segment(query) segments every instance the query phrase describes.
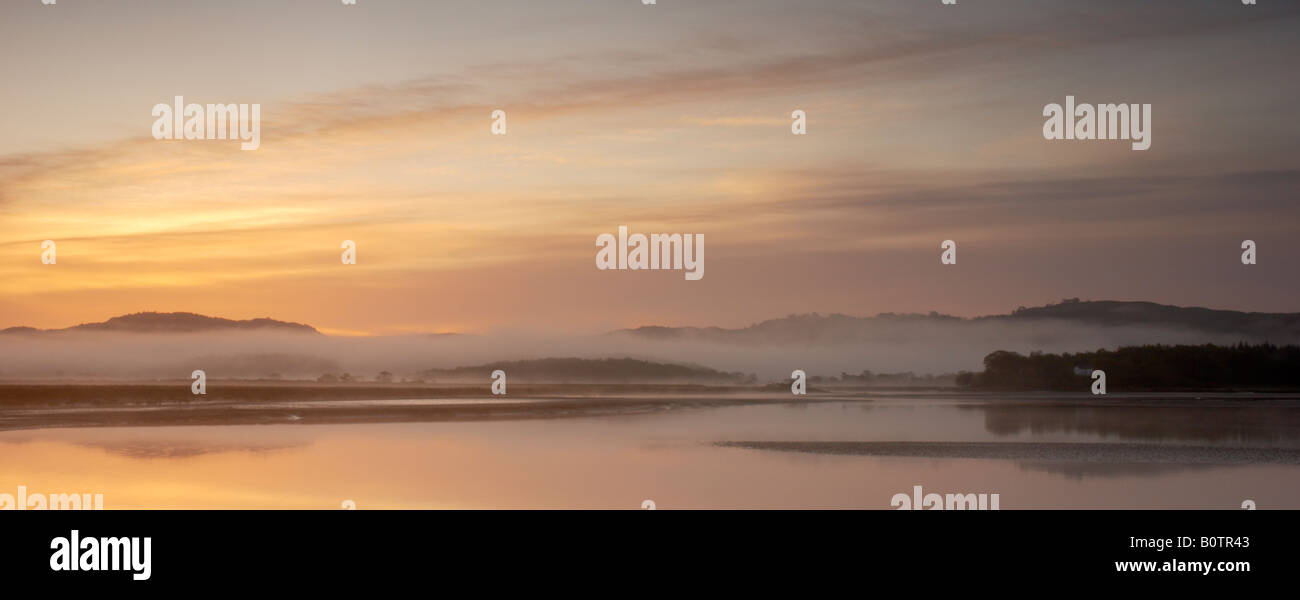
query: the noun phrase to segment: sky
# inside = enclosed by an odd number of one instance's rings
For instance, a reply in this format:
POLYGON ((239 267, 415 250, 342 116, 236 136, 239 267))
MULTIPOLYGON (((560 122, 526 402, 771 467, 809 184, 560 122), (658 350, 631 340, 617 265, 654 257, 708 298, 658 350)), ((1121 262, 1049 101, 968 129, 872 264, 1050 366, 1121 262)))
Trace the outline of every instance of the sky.
POLYGON ((6 0, 0 25, 0 326, 62 327, 140 311, 187 311, 231 318, 272 317, 346 335, 526 329, 582 333, 652 324, 738 327, 792 313, 938 312, 975 317, 1075 296, 1269 312, 1300 312, 1300 132, 1294 99, 1300 95, 1300 4, 1286 2, 965 0, 948 7, 937 1, 618 1, 476 2, 277 0, 182 1, 6 0), (706 276, 689 282, 680 271, 602 271, 595 268, 595 237, 624 225, 632 232, 704 234, 706 276), (1069 95, 1088 103, 1150 103, 1152 148, 1134 152, 1126 141, 1045 140, 1043 109, 1069 95), (261 145, 251 152, 228 140, 154 140, 152 108, 179 95, 187 102, 261 104, 261 145), (1259 264, 1241 265, 1241 242, 1256 241, 1259 264), (943 240, 957 242, 957 265, 940 264, 943 240), (57 242, 57 265, 41 264, 42 240, 57 242), (341 241, 356 241, 357 265, 341 264, 341 241), (494 110, 507 113, 507 135, 490 132, 494 110), (807 135, 790 133, 794 110, 807 114, 807 135))

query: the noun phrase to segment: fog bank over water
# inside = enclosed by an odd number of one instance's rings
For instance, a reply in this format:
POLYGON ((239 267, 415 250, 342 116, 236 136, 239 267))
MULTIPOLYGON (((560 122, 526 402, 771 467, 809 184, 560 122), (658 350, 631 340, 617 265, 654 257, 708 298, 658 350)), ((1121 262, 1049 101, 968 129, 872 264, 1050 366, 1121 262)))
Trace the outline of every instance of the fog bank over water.
POLYGON ((1285 330, 1269 336, 1166 326, 1081 324, 1065 320, 1041 319, 1019 321, 912 317, 880 321, 851 332, 834 326, 819 332, 782 322, 781 335, 728 335, 741 330, 635 330, 583 336, 513 332, 470 335, 339 337, 317 334, 253 331, 186 333, 51 332, 0 335, 0 379, 187 379, 192 370, 203 369, 210 378, 256 378, 315 379, 324 374, 348 373, 369 381, 385 370, 397 379, 421 377, 429 369, 474 366, 497 361, 566 357, 591 358, 628 357, 657 362, 695 364, 723 371, 756 374, 760 381, 781 380, 798 368, 812 375, 870 372, 952 373, 962 370, 981 370, 983 356, 995 350, 1059 352, 1080 352, 1127 345, 1259 342, 1296 343, 1296 337, 1285 330))

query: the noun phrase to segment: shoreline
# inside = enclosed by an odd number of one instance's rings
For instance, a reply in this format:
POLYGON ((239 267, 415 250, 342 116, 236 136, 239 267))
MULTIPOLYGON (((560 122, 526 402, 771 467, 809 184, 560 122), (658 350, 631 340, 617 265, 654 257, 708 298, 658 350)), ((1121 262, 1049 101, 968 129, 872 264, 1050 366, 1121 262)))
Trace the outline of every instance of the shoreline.
POLYGON ((1213 465, 1274 464, 1300 465, 1300 448, 1184 445, 1170 444, 1038 442, 868 442, 846 441, 815 442, 811 441, 722 441, 712 444, 719 447, 826 455, 934 459, 974 459, 1069 463, 1213 465))
POLYGON ((1086 392, 1003 392, 971 391, 958 388, 914 388, 832 387, 811 389, 807 395, 797 396, 765 386, 729 386, 694 384, 614 384, 514 383, 508 395, 492 395, 487 384, 334 384, 246 381, 210 381, 207 395, 192 396, 187 380, 172 382, 98 382, 20 383, 0 382, 0 430, 42 429, 49 428, 214 425, 379 423, 548 419, 634 415, 676 410, 771 404, 796 405, 837 402, 870 405, 898 405, 920 399, 976 407, 1013 407, 1023 405, 1067 407, 1139 406, 1148 408, 1221 407, 1300 408, 1300 394, 1239 392, 1119 393, 1096 397, 1086 392))

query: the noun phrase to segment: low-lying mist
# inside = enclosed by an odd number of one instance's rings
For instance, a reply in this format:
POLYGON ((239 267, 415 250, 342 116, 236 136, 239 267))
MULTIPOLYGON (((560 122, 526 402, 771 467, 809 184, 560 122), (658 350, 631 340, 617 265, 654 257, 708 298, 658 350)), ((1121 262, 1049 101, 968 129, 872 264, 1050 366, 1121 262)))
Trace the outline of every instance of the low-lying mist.
MULTIPOLYGON (((314 380, 326 374, 349 374, 359 380, 373 380, 385 370, 395 380, 422 378, 428 369, 474 366, 497 361, 565 357, 588 358, 634 358, 656 362, 698 365, 723 371, 756 374, 760 382, 785 379, 793 369, 802 369, 810 375, 835 375, 858 372, 936 374, 981 370, 983 357, 994 350, 1060 352, 1074 352, 1148 344, 1235 343, 1241 341, 1265 341, 1232 334, 1153 326, 1089 326, 1047 319, 1017 322, 946 319, 916 319, 874 324, 869 332, 852 339, 831 335, 774 339, 745 338, 744 342, 711 340, 708 335, 650 335, 628 331, 600 335, 568 336, 502 332, 480 335, 345 337, 281 332, 235 331, 212 333, 156 333, 64 332, 0 335, 0 379, 119 380, 188 379, 194 369, 204 370, 210 378, 273 378, 314 380)), ((1271 339, 1275 343, 1293 343, 1298 340, 1271 339)))

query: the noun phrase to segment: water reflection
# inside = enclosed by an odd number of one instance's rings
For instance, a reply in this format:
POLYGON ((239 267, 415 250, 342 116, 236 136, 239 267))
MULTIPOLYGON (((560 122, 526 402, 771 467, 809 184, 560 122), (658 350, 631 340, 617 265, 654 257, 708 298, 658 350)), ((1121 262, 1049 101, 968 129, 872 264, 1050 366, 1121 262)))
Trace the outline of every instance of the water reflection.
POLYGON ((1154 442, 1203 442, 1231 445, 1256 446, 1300 446, 1300 410, 1295 407, 1214 404, 1208 406, 1152 404, 1111 404, 1105 405, 992 403, 978 406, 963 406, 962 409, 983 412, 986 430, 1000 436, 1023 434, 1042 435, 1054 433, 1077 434, 1091 434, 1123 440, 1154 442))
POLYGON ((1053 399, 1016 400, 874 396, 847 402, 721 406, 564 418, 405 423, 64 428, 0 432, 0 493, 22 485, 33 492, 77 491, 104 494, 106 508, 314 508, 336 510, 346 498, 361 508, 638 508, 644 499, 653 499, 659 508, 888 508, 893 495, 920 485, 938 492, 992 491, 1001 494, 1001 508, 1238 508, 1245 497, 1265 508, 1300 508, 1300 466, 1270 456, 1293 456, 1299 447, 1294 406, 1210 407, 1151 405, 1080 406, 1053 399), (916 444, 1006 444, 1008 454, 842 455, 719 447, 714 442, 742 441, 916 444), (1091 456, 1061 453, 1069 444, 1077 454, 1098 443, 1115 445, 1091 456), (1233 460, 1204 460, 1216 452, 1233 460))
POLYGON ((1022 462, 1017 463, 1024 469, 1059 474, 1073 480, 1080 480, 1097 477, 1127 477, 1160 475, 1185 471, 1207 471, 1215 469, 1217 465, 1201 464, 1172 464, 1108 463, 1086 462, 1082 463, 1060 462, 1022 462))

